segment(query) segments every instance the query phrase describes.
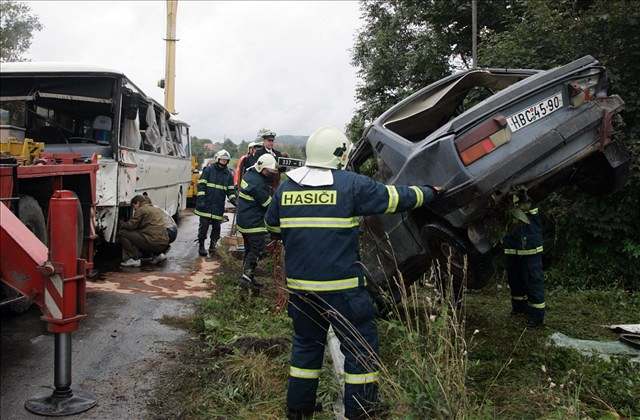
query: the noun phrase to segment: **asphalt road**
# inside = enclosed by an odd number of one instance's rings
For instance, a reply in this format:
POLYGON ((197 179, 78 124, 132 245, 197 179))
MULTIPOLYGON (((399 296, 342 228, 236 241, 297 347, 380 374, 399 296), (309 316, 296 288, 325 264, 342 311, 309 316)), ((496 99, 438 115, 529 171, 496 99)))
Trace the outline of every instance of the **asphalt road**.
MULTIPOLYGON (((189 211, 185 211, 180 224, 178 237, 167 255, 168 259, 163 265, 119 270, 117 263, 102 261, 103 274, 87 284, 87 298, 88 318, 81 322, 80 329, 73 334, 73 387, 94 393, 98 399, 98 405, 86 413, 71 418, 94 419, 137 419, 152 417, 145 409, 161 374, 171 368, 180 344, 189 338, 186 332, 161 322, 163 317, 188 316, 193 310, 195 301, 210 294, 210 286, 204 281, 213 275, 218 266, 215 260, 199 257, 194 242, 197 230, 197 218, 189 211)), ((1 315, 0 400, 0 418, 5 419, 26 419, 39 418, 24 410, 24 401, 29 397, 50 393, 53 385, 53 336, 46 332, 44 323, 39 320, 40 312, 35 306, 28 313, 16 316, 5 313, 1 315)))

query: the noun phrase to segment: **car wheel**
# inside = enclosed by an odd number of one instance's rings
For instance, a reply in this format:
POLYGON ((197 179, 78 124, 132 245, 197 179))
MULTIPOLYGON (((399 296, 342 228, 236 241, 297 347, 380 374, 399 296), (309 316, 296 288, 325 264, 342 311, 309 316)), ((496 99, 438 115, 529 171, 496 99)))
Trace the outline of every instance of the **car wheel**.
POLYGON ((479 289, 485 286, 494 271, 492 255, 483 255, 476 252, 473 247, 448 227, 438 224, 428 224, 422 230, 422 238, 431 256, 431 260, 438 278, 442 287, 443 293, 452 296, 452 300, 456 305, 461 302, 465 288, 474 289, 479 289))

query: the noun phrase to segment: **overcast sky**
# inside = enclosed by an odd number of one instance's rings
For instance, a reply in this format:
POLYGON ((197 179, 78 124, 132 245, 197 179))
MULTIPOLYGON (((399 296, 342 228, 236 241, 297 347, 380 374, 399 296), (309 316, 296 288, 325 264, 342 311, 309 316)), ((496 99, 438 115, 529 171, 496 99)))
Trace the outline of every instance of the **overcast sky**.
MULTIPOLYGON (((355 70, 350 64, 350 52, 359 23, 359 8, 357 2, 213 2, 180 0, 178 6, 177 33, 176 108, 180 118, 191 124, 191 135, 219 140, 224 135, 236 141, 254 138, 258 128, 271 128, 279 134, 309 135, 318 126, 331 125, 343 128, 350 118, 354 109, 355 70)), ((163 91, 156 86, 158 80, 164 76, 165 1, 120 2, 94 1, 79 2, 35 1, 29 3, 45 27, 35 35, 29 55, 33 61, 59 61, 95 64, 123 71, 146 93, 163 103, 163 91)))

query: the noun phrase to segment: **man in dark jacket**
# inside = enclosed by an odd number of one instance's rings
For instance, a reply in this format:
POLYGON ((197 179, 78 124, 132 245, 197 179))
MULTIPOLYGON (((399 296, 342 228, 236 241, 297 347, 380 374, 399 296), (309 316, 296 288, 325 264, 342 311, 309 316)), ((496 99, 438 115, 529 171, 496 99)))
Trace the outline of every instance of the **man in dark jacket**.
POLYGON ((119 223, 118 239, 122 247, 122 260, 121 265, 125 267, 139 267, 141 264, 141 258, 145 253, 154 254, 164 253, 169 248, 169 239, 165 225, 164 212, 160 209, 148 204, 147 198, 142 195, 136 195, 131 201, 131 206, 134 212, 133 216, 128 221, 119 223))
POLYGON ((288 179, 277 190, 265 217, 268 230, 281 235, 285 250, 286 283, 290 293, 288 312, 293 322, 294 332, 287 398, 288 419, 312 418, 316 403, 316 393, 321 372, 328 327, 332 326, 340 342, 344 357, 345 385, 344 396, 345 416, 350 419, 375 418, 378 374, 378 338, 373 304, 366 286, 365 273, 359 262, 359 216, 400 212, 420 207, 431 202, 440 189, 422 186, 399 186, 385 185, 353 172, 337 170, 344 167, 351 145, 344 134, 334 128, 320 128, 311 135, 306 144, 306 166, 288 172, 288 179))
POLYGON ((527 211, 528 223, 521 223, 509 234, 503 240, 504 250, 506 257, 506 271, 511 292, 512 314, 516 315, 523 314, 527 316, 527 326, 533 328, 543 325, 545 312, 544 277, 542 261, 543 245, 542 229, 538 207, 527 211))
POLYGON ((257 134, 258 139, 262 141, 262 147, 256 149, 254 155, 247 160, 246 167, 253 166, 259 157, 265 154, 269 154, 273 156, 277 163, 279 157, 286 157, 287 155, 275 149, 274 148, 276 133, 269 129, 260 129, 257 134))
POLYGON ((214 163, 204 168, 201 177, 198 182, 198 189, 194 214, 199 215, 198 244, 198 251, 200 256, 207 256, 207 251, 204 245, 210 225, 211 229, 209 248, 209 254, 214 255, 216 244, 220 236, 220 225, 223 220, 226 198, 228 197, 230 202, 235 205, 236 201, 236 191, 232 175, 227 166, 231 158, 229 153, 223 149, 215 154, 214 159, 214 163))
POLYGON ((255 270, 259 258, 264 250, 267 231, 264 222, 264 215, 271 201, 271 191, 269 183, 270 174, 277 174, 276 162, 273 156, 268 153, 259 158, 255 164, 245 174, 242 179, 239 193, 237 213, 237 229, 243 236, 245 251, 243 266, 243 273, 240 280, 241 287, 257 289, 262 286, 255 280, 255 270))

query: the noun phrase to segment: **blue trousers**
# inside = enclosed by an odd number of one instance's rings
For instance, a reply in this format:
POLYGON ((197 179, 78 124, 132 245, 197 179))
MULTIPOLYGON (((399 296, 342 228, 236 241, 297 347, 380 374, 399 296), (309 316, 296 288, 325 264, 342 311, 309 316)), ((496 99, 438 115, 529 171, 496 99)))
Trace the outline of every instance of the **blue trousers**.
POLYGON ((365 417, 365 412, 373 407, 377 400, 378 360, 378 338, 375 320, 375 310, 369 293, 364 287, 345 291, 318 294, 294 292, 290 294, 288 312, 293 321, 294 332, 287 398, 288 409, 310 412, 315 408, 317 387, 322 366, 328 327, 331 325, 341 344, 341 350, 345 357, 345 387, 344 394, 345 416, 350 419, 365 417))
POLYGON ((534 321, 543 321, 545 312, 544 275, 542 261, 542 253, 523 256, 508 255, 506 258, 506 267, 509 285, 511 290, 512 302, 512 307, 515 312, 521 312, 526 313, 528 317, 534 321))

